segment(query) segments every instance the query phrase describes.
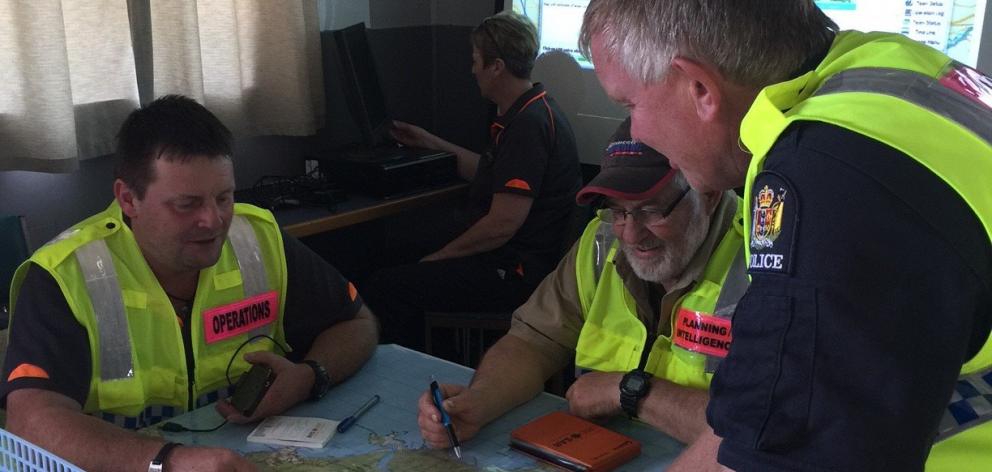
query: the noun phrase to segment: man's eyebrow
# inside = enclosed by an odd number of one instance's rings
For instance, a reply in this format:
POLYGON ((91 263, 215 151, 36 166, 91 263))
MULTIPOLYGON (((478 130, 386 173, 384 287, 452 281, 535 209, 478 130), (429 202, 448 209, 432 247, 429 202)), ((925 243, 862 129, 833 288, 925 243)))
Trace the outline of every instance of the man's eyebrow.
POLYGON ((167 201, 172 202, 180 200, 191 200, 202 199, 202 197, 195 195, 184 194, 180 194, 167 199, 167 201))

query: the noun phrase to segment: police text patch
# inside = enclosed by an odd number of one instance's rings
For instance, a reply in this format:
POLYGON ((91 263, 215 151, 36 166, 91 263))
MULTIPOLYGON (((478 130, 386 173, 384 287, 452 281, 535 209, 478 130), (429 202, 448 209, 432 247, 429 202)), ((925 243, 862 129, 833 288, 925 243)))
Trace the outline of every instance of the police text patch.
POLYGON ((796 226, 799 208, 798 196, 789 181, 775 172, 761 172, 755 180, 750 197, 750 207, 751 227, 749 231, 750 257, 748 263, 748 272, 791 273, 791 265, 796 238, 796 226))

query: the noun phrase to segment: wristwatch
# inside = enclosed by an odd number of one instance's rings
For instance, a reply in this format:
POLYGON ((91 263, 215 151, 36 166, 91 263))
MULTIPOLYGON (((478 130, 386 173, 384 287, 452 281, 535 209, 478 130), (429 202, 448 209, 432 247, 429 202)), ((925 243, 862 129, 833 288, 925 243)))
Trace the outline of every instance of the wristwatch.
POLYGON ((328 372, 320 363, 309 359, 302 362, 306 364, 314 371, 314 383, 311 390, 309 400, 314 401, 321 399, 329 390, 331 386, 331 380, 328 372))
POLYGON ((169 455, 173 449, 181 445, 181 443, 167 442, 161 448, 153 460, 149 463, 148 472, 162 472, 165 470, 164 465, 169 455))
POLYGON ((629 372, 622 377, 619 387, 621 408, 632 418, 637 418, 638 402, 647 395, 650 389, 650 383, 651 375, 639 368, 629 372))

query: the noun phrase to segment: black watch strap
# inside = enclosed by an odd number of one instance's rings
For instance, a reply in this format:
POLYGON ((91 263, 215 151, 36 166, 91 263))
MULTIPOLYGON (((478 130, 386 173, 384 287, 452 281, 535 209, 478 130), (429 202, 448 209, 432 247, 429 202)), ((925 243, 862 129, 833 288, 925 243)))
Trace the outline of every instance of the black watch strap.
POLYGON ((631 418, 637 418, 638 403, 641 397, 634 396, 630 395, 626 395, 625 393, 621 392, 620 401, 621 407, 627 415, 631 418))
POLYGON ((637 418, 638 409, 638 405, 641 399, 645 397, 649 392, 651 375, 640 369, 636 369, 623 376, 620 386, 620 405, 624 412, 631 418, 637 418), (638 377, 641 386, 639 390, 633 391, 628 388, 628 379, 632 377, 638 377))
POLYGON ((307 359, 302 362, 306 364, 314 371, 314 383, 310 393, 310 400, 313 401, 321 399, 328 391, 330 389, 331 381, 328 371, 319 363, 315 360, 307 359))
POLYGON ((181 443, 171 442, 166 442, 160 449, 154 459, 150 462, 148 470, 150 472, 163 472, 166 470, 164 465, 170 453, 177 447, 181 445, 181 443))

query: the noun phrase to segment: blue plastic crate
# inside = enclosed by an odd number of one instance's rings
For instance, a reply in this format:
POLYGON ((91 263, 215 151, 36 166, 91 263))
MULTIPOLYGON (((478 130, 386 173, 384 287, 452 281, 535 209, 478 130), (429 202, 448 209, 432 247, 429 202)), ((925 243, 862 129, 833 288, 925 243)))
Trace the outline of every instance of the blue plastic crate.
POLYGON ((83 472, 81 469, 41 448, 5 430, 0 429, 0 471, 23 472, 83 472))

